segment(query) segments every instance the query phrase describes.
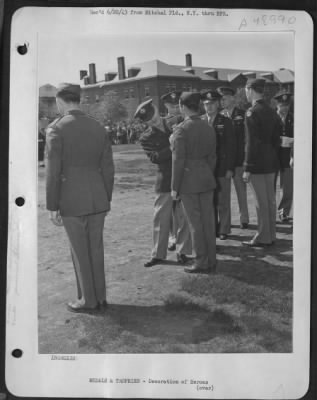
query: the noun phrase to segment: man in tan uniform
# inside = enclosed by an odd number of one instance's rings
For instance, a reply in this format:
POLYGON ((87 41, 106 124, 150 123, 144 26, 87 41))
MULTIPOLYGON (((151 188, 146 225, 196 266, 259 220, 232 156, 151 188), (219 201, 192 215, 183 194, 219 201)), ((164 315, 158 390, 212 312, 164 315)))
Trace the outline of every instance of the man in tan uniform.
POLYGON ((203 121, 199 117, 200 93, 194 92, 183 92, 180 97, 180 107, 185 116, 184 122, 176 127, 172 142, 172 196, 174 200, 180 197, 183 203, 189 224, 192 241, 195 254, 195 264, 191 267, 185 267, 185 272, 192 273, 210 273, 216 271, 216 242, 213 198, 216 185, 214 174, 216 163, 216 135, 214 129, 203 121))
POLYGON ((77 283, 78 299, 67 304, 68 310, 72 312, 93 312, 102 306, 106 306, 106 296, 104 262, 103 230, 105 217, 110 209, 114 179, 114 169, 111 145, 106 131, 97 121, 86 115, 79 109, 80 97, 80 86, 66 83, 60 85, 57 91, 56 98, 57 106, 62 117, 58 119, 48 127, 46 139, 47 151, 47 171, 46 190, 47 208, 50 212, 50 219, 57 226, 64 226, 69 239, 77 283))

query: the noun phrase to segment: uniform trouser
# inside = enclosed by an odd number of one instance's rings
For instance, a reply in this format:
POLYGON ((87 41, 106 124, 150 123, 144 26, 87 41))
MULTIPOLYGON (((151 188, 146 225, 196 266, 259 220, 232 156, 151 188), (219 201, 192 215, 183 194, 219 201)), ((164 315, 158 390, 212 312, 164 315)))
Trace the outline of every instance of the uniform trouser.
POLYGON ((158 193, 154 205, 153 230, 153 246, 151 254, 152 258, 165 259, 167 254, 168 241, 169 237, 170 223, 172 216, 172 206, 173 202, 172 197, 170 191, 165 193, 158 193))
POLYGON ((273 172, 269 174, 250 174, 250 186, 254 194, 256 202, 256 208, 258 223, 258 231, 253 239, 260 243, 269 244, 276 240, 276 201, 274 187, 274 179, 275 175, 273 172))
POLYGON ((188 223, 183 204, 181 201, 174 201, 172 209, 172 216, 170 230, 171 241, 176 244, 176 249, 177 253, 181 254, 190 255, 192 254, 192 248, 191 237, 188 223))
POLYGON ((189 227, 191 235, 193 248, 195 253, 195 267, 202 269, 214 268, 216 263, 216 241, 215 230, 214 207, 213 203, 214 191, 207 191, 209 192, 190 194, 181 194, 180 196, 183 203, 187 218, 189 223, 189 227))
POLYGON ((98 302, 103 302, 106 298, 104 263, 104 257, 103 234, 104 222, 106 213, 99 213, 85 216, 67 217, 62 217, 64 226, 70 242, 72 258, 74 266, 77 284, 78 298, 82 300, 84 306, 91 307, 96 306, 98 302))
POLYGON ((278 207, 278 212, 280 215, 289 216, 292 207, 293 197, 293 169, 291 168, 286 168, 280 171, 280 186, 282 193, 280 201, 278 207))
POLYGON ((246 184, 243 180, 242 175, 243 177, 243 167, 236 167, 235 169, 235 173, 233 179, 238 201, 240 216, 240 223, 249 223, 248 203, 247 202, 247 188, 246 184))
MULTIPOLYGON (((154 207, 153 230, 153 246, 151 254, 151 258, 165 259, 167 255, 168 240, 169 240, 170 225, 172 217, 173 200, 170 192, 165 193, 159 193, 155 200, 154 207)), ((185 254, 190 255, 192 252, 191 239, 187 220, 183 217, 183 223, 182 227, 178 229, 176 246, 177 244, 177 251, 181 254, 185 254)), ((183 211, 183 207, 178 210, 179 216, 183 211)))
POLYGON ((217 187, 215 195, 215 204, 214 202, 215 210, 215 218, 217 230, 218 234, 229 234, 231 231, 231 179, 223 177, 217 177, 217 187))

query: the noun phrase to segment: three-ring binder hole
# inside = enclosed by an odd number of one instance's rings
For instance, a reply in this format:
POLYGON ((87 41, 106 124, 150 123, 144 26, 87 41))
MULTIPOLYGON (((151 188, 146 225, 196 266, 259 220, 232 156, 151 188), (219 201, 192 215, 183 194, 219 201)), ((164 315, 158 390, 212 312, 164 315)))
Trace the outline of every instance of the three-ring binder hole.
POLYGON ((20 55, 25 55, 27 53, 28 49, 28 45, 29 44, 25 43, 22 45, 17 46, 17 50, 20 55))
POLYGON ((21 358, 23 353, 21 349, 14 349, 12 352, 12 356, 16 358, 21 358))
POLYGON ((25 199, 22 197, 17 197, 15 201, 16 205, 20 207, 24 205, 25 203, 25 199))

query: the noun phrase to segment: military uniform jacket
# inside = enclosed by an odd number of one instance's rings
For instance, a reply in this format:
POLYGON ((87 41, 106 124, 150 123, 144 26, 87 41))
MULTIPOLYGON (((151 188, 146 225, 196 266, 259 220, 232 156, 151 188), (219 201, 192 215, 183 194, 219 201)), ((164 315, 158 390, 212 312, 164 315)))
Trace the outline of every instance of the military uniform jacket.
POLYGON ((171 191, 172 157, 170 146, 169 137, 171 133, 167 126, 163 120, 163 123, 165 130, 164 132, 159 129, 155 127, 150 127, 141 135, 140 139, 140 143, 151 162, 157 165, 157 172, 155 186, 155 193, 165 193, 171 191))
POLYGON ((236 107, 233 110, 230 118, 231 118, 233 124, 236 141, 236 162, 234 166, 239 167, 243 166, 245 151, 245 127, 244 125, 245 111, 236 107))
POLYGON ((216 163, 216 134, 213 128, 206 124, 199 116, 188 117, 175 128, 171 145, 172 149, 172 190, 182 194, 197 193, 203 193, 215 189, 216 185, 214 174, 216 163))
MULTIPOLYGON (((289 111, 286 116, 284 122, 280 116, 279 117, 281 125, 281 138, 286 137, 293 138, 294 136, 294 118, 293 113, 289 111)), ((280 168, 282 169, 291 167, 290 166, 290 160, 292 152, 291 151, 292 147, 284 147, 282 143, 279 149, 279 156, 280 168)))
POLYGON ((114 179, 114 167, 110 142, 106 132, 97 121, 78 110, 71 110, 67 114, 50 125, 47 131, 46 141, 47 149, 47 158, 46 163, 47 167, 46 190, 47 209, 53 211, 60 210, 61 216, 80 216, 104 212, 110 209, 114 179))
POLYGON ((276 112, 269 107, 263 100, 257 100, 252 107, 247 110, 245 118, 246 145, 245 150, 245 158, 244 165, 245 171, 255 174, 265 174, 277 172, 279 166, 278 157, 278 151, 280 144, 281 125, 276 112))
MULTIPOLYGON (((236 163, 236 140, 231 120, 218 112, 214 119, 213 124, 216 133, 217 147, 217 161, 215 173, 216 177, 224 177, 227 171, 231 171, 234 172, 236 163)), ((208 123, 208 118, 206 114, 201 118, 208 123)))

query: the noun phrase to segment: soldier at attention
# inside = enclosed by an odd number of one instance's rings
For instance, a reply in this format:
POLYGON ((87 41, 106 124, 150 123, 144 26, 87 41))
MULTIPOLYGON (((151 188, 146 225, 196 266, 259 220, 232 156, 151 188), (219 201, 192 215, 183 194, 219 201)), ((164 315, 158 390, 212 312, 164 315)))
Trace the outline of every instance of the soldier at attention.
POLYGON ((247 197, 247 188, 246 184, 243 180, 243 164, 245 153, 245 130, 244 125, 245 111, 239 108, 234 104, 236 103, 235 96, 235 89, 228 87, 219 87, 217 90, 222 97, 221 101, 223 107, 222 114, 231 119, 234 128, 234 132, 236 139, 236 157, 235 168, 233 178, 234 185, 238 200, 240 219, 240 228, 244 229, 248 228, 249 220, 247 197))
POLYGON ((216 232, 221 240, 225 240, 231 231, 231 179, 235 171, 236 159, 236 139, 231 119, 223 115, 220 111, 220 102, 221 96, 217 91, 205 90, 201 92, 203 104, 206 114, 202 116, 202 119, 215 129, 217 141, 217 161, 215 173, 217 182, 217 188, 215 194, 215 204, 216 232))
POLYGON ((104 252, 103 233, 105 217, 110 210, 114 180, 114 167, 110 139, 105 129, 94 119, 84 114, 80 109, 80 85, 64 83, 59 86, 56 95, 57 108, 62 116, 51 124, 47 130, 47 156, 46 203, 52 223, 57 226, 64 225, 70 244, 77 285, 78 298, 67 304, 67 309, 72 312, 93 312, 107 306, 104 264, 104 252))
POLYGON ((176 127, 172 142, 172 196, 174 200, 181 198, 189 223, 191 236, 195 255, 195 261, 193 267, 185 267, 185 273, 211 273, 216 271, 216 245, 213 197, 216 184, 214 173, 216 162, 216 135, 213 127, 206 124, 199 116, 200 92, 183 92, 180 97, 180 107, 185 116, 184 121, 176 127))
POLYGON ((292 155, 294 140, 294 118, 293 113, 290 109, 291 100, 292 94, 289 92, 279 92, 274 97, 277 103, 277 114, 280 120, 282 128, 281 142, 279 150, 280 174, 280 178, 281 198, 278 207, 279 218, 281 222, 285 222, 289 220, 293 201, 293 169, 291 168, 292 162, 292 155))
MULTIPOLYGON (((190 238, 188 223, 184 210, 183 205, 180 199, 173 201, 172 214, 169 243, 168 250, 172 251, 177 250, 177 242, 183 243, 183 237, 190 238)), ((184 119, 179 107, 179 100, 181 93, 180 91, 172 91, 165 94, 160 98, 168 112, 164 119, 167 125, 171 132, 170 141, 171 143, 173 136, 173 132, 177 125, 183 121, 184 119)), ((177 257, 184 257, 178 252, 179 256, 177 257)))
MULTIPOLYGON (((151 98, 139 105, 135 113, 134 117, 147 124, 148 128, 143 132, 139 140, 142 147, 152 163, 157 164, 157 173, 155 187, 156 197, 154 205, 153 234, 153 246, 150 260, 143 265, 146 267, 151 267, 166 260, 171 220, 172 216, 173 200, 171 194, 172 153, 171 153, 169 137, 171 133, 164 118, 160 117, 157 107, 153 103, 151 98)), ((186 255, 191 255, 192 251, 189 230, 188 233, 179 238, 179 243, 177 243, 177 259, 179 263, 185 263, 189 260, 186 255)))
POLYGON ((278 157, 278 152, 280 144, 281 124, 275 111, 265 102, 263 98, 265 83, 265 79, 248 79, 245 89, 247 100, 253 105, 247 110, 245 119, 246 139, 246 151, 244 163, 244 171, 243 178, 245 182, 249 182, 255 198, 258 223, 257 231, 252 240, 243 242, 243 244, 251 247, 272 245, 276 239, 276 203, 274 185, 275 175, 278 169, 279 164, 278 157))

